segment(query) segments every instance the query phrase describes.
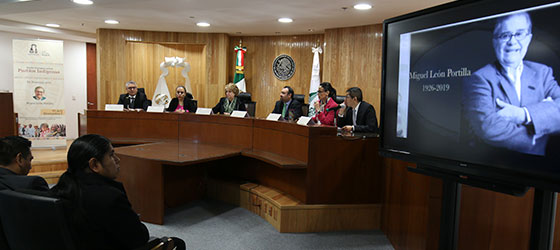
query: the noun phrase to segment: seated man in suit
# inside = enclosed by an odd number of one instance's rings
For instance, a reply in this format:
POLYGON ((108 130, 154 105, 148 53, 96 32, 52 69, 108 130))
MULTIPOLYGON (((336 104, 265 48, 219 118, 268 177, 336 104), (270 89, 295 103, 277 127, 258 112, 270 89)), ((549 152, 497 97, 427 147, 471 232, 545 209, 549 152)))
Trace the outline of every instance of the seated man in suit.
POLYGON ((293 98, 294 94, 293 89, 289 86, 284 86, 281 92, 280 96, 280 100, 276 102, 275 107, 272 113, 281 114, 281 117, 286 120, 295 120, 302 116, 302 104, 293 98))
POLYGON ((129 81, 125 84, 126 88, 127 94, 121 94, 119 98, 118 104, 123 104, 125 109, 129 110, 136 109, 140 109, 147 110, 148 106, 149 106, 149 102, 145 94, 140 92, 138 92, 137 84, 133 81, 129 81))
POLYGON ((378 128, 375 110, 372 105, 362 100, 362 92, 360 88, 356 87, 351 87, 346 92, 345 102, 345 107, 339 109, 337 120, 337 126, 342 128, 343 131, 350 132, 374 133, 378 133, 378 128))
POLYGON ((30 150, 31 142, 25 138, 17 136, 9 136, 0 139, 0 190, 5 189, 30 189, 44 191, 49 190, 48 185, 42 177, 38 176, 26 176, 29 172, 31 168, 31 162, 33 158, 32 154, 30 150))

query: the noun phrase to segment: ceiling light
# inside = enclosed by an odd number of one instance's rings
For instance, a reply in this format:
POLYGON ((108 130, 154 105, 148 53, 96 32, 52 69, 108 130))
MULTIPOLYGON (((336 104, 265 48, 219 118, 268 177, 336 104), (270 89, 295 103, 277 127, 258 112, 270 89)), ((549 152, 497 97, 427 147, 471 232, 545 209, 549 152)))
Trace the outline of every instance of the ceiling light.
POLYGON ((211 25, 209 23, 205 22, 198 22, 196 25, 200 27, 208 27, 211 25))
POLYGON ((60 25, 59 24, 49 23, 50 24, 46 24, 46 26, 56 28, 60 27, 60 25))
POLYGON ((367 10, 372 8, 372 6, 370 4, 362 3, 361 4, 357 4, 353 6, 355 8, 353 9, 362 10, 367 10))
POLYGON ((290 18, 283 17, 285 18, 279 18, 278 21, 282 23, 290 23, 294 21, 290 18))
POLYGON ((74 3, 79 4, 85 5, 89 5, 93 4, 93 1, 89 0, 72 0, 74 3))
POLYGON ((105 20, 104 22, 108 24, 119 24, 119 21, 115 20, 105 20))

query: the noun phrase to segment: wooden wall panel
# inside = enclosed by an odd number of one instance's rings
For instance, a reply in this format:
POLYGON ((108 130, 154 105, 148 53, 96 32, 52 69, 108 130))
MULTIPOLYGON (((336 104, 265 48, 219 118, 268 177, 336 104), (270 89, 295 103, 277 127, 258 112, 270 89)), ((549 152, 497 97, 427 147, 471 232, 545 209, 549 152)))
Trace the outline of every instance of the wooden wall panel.
POLYGON ((338 95, 344 95, 346 89, 356 86, 361 88, 363 92, 363 100, 372 104, 376 110, 377 118, 379 121, 380 107, 381 79, 382 51, 382 24, 372 25, 348 28, 329 29, 325 30, 325 50, 322 68, 323 68, 322 81, 327 81, 332 83, 337 90, 338 95))
MULTIPOLYGON (((98 101, 98 109, 109 103, 116 103, 120 94, 124 93, 123 84, 129 80, 137 80, 129 78, 139 76, 145 82, 139 86, 146 88, 148 97, 152 97, 159 75, 159 64, 164 58, 156 58, 168 52, 173 56, 202 54, 205 61, 195 63, 191 61, 191 71, 196 81, 190 80, 200 107, 214 105, 223 94, 223 87, 227 82, 227 70, 226 66, 228 54, 226 53, 230 38, 225 34, 195 33, 165 32, 100 29, 98 29, 97 33, 98 83, 99 94, 98 101), (139 46, 140 51, 148 51, 140 44, 156 43, 165 48, 152 53, 136 53, 129 55, 127 44, 132 47, 132 42, 140 42, 133 47, 139 46), (141 72, 137 68, 129 69, 135 62, 131 60, 146 61, 146 67, 151 67, 151 71, 141 72), (204 69, 195 69, 196 64, 204 69), (186 44, 184 49, 179 44, 186 44), (181 55, 173 55, 174 51, 181 55), (201 53, 200 46, 204 46, 201 53)), ((168 84, 169 89, 173 90, 174 86, 168 84)))
POLYGON ((0 120, 3 122, 0 122, 0 137, 9 136, 13 136, 18 135, 18 129, 16 124, 16 120, 14 112, 14 108, 13 95, 12 93, 0 93, 0 120))
MULTIPOLYGON (((191 93, 197 98, 201 97, 206 95, 206 88, 208 75, 206 73, 206 52, 204 44, 153 43, 133 42, 126 42, 127 66, 127 78, 136 81, 141 87, 145 86, 146 95, 151 99, 156 88, 161 74, 160 64, 163 62, 165 57, 180 57, 185 58, 190 65, 190 70, 188 74, 191 84, 191 93)), ((185 79, 182 74, 183 67, 167 67, 169 74, 165 79, 172 97, 175 96, 175 91, 176 87, 185 85, 185 79)), ((123 83, 123 92, 125 91, 123 83)))
MULTIPOLYGON (((414 164, 392 159, 384 159, 385 176, 386 180, 383 212, 382 213, 382 229, 396 249, 424 249, 433 250, 438 249, 440 215, 441 211, 441 200, 442 182, 438 179, 408 172, 405 168, 414 164)), ((497 250, 501 249, 524 250, 529 249, 530 232, 534 189, 529 190, 523 197, 517 197, 464 185, 462 187, 461 200, 458 250, 475 249, 497 250)), ((559 208, 557 208, 555 223, 556 228, 553 249, 560 249, 560 234, 558 229, 560 225, 559 208)))
MULTIPOLYGON (((274 104, 279 98, 280 92, 283 86, 288 85, 293 87, 295 94, 304 94, 306 97, 304 102, 308 103, 309 84, 310 84, 313 55, 311 48, 316 45, 323 43, 323 34, 317 35, 275 36, 231 37, 228 49, 229 57, 228 70, 228 79, 231 83, 234 77, 235 59, 235 53, 232 49, 239 44, 240 38, 243 42, 243 46, 247 47, 247 52, 245 55, 245 77, 247 85, 247 91, 252 94, 253 100, 257 102, 256 113, 256 117, 265 118, 274 108, 274 104), (285 54, 289 55, 293 58, 296 65, 294 76, 290 80, 282 81, 277 79, 272 71, 272 65, 275 58, 280 54, 285 54)), ((224 96, 223 89, 221 95, 224 96)), ((218 99, 214 100, 217 104, 218 99)))

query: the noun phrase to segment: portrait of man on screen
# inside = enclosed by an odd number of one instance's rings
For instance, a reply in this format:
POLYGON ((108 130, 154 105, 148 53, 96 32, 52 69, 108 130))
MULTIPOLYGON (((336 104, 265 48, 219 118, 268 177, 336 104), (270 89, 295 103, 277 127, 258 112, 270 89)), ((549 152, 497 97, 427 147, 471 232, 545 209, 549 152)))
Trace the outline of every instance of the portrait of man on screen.
POLYGON ((474 72, 463 85, 463 95, 462 104, 464 117, 470 138, 468 144, 473 147, 477 147, 485 145, 533 155, 544 155, 549 137, 560 132, 560 87, 554 78, 552 68, 546 65, 524 59, 533 38, 531 16, 526 12, 520 12, 497 18, 492 35, 492 43, 497 61, 488 64, 474 72))

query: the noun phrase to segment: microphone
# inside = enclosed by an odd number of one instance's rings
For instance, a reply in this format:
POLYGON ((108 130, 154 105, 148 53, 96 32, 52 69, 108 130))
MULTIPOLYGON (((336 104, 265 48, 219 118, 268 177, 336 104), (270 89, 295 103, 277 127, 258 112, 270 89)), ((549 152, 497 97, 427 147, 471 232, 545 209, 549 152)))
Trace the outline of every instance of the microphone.
POLYGON ((336 111, 337 110, 341 108, 345 108, 345 104, 344 103, 342 104, 335 106, 337 107, 328 108, 327 107, 326 112, 328 112, 332 110, 336 111))

